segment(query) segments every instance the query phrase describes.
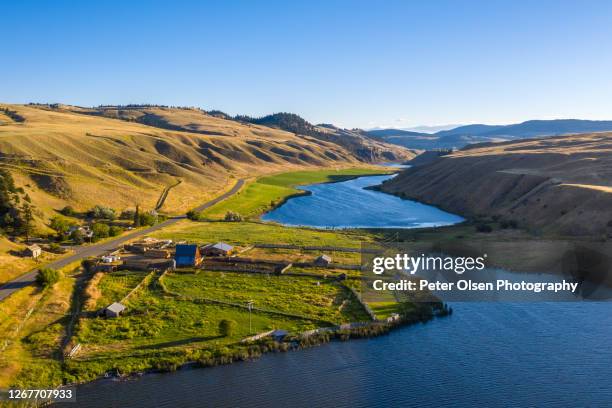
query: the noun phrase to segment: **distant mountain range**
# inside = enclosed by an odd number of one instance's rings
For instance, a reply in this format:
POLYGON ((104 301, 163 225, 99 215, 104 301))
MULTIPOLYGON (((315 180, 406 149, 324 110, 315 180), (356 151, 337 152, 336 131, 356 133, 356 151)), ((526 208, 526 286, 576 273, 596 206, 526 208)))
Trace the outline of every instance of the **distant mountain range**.
POLYGON ((370 136, 388 142, 414 149, 423 149, 428 150, 437 149, 460 148, 472 143, 495 142, 537 137, 554 136, 579 133, 587 133, 605 131, 612 131, 612 121, 600 121, 569 119, 562 119, 558 120, 531 120, 517 124, 505 125, 491 125, 477 124, 461 126, 448 130, 439 131, 434 134, 396 129, 380 129, 372 130, 365 132, 370 136))

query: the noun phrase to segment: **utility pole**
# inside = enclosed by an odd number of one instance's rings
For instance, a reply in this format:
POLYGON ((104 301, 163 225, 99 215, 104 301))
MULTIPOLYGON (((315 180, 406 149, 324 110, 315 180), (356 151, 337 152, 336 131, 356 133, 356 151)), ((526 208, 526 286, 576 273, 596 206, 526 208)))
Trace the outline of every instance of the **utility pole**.
POLYGON ((247 302, 247 306, 249 311, 249 333, 252 334, 252 310, 254 302, 251 300, 247 302))

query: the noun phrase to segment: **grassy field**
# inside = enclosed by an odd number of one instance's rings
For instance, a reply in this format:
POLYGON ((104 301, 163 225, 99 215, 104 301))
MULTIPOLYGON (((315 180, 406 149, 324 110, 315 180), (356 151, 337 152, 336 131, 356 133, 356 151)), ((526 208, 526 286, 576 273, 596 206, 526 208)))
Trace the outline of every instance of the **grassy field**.
POLYGON ((359 248, 361 241, 373 241, 373 235, 359 230, 319 230, 307 228, 287 228, 280 225, 257 222, 196 222, 184 220, 162 230, 154 232, 152 236, 163 239, 183 240, 201 243, 222 241, 239 246, 249 246, 254 244, 275 243, 302 245, 335 246, 359 248))
POLYGON ((220 300, 244 305, 249 301, 253 301, 255 306, 263 309, 288 313, 325 321, 336 324, 347 322, 369 320, 359 304, 346 289, 334 282, 315 278, 287 276, 269 276, 258 274, 245 274, 214 272, 201 272, 196 275, 171 274, 164 278, 164 282, 167 286, 168 290, 196 298, 206 298, 220 300))
POLYGON ((18 292, 0 304, 0 343, 0 378, 0 387, 4 388, 10 385, 31 386, 54 385, 62 383, 62 375, 59 357, 61 343, 69 317, 74 278, 65 277, 52 288, 43 291, 34 287, 29 287, 18 292))
POLYGON ((119 302, 124 297, 143 280, 147 273, 142 271, 118 271, 111 274, 105 274, 97 286, 97 287, 101 294, 96 303, 96 309, 107 306, 114 302, 119 302))
POLYGON ((290 196, 304 194, 304 190, 297 190, 295 186, 308 184, 340 181, 363 175, 382 174, 389 172, 389 169, 361 168, 348 169, 288 172, 271 176, 262 177, 244 187, 237 195, 214 206, 204 212, 202 216, 207 219, 222 219, 228 211, 234 211, 247 218, 253 218, 258 216, 281 203, 290 196))

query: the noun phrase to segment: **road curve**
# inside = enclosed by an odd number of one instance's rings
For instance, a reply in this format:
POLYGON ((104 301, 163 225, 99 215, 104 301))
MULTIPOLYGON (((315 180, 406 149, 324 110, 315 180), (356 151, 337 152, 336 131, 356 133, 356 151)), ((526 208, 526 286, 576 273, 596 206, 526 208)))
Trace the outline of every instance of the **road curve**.
MULTIPOLYGON (((74 254, 47 264, 46 267, 57 269, 64 267, 72 263, 88 257, 101 255, 103 253, 116 247, 125 242, 150 233, 166 227, 186 218, 186 216, 177 216, 148 228, 136 231, 105 242, 88 246, 82 246, 77 248, 74 254)), ((0 302, 14 292, 26 286, 33 284, 38 270, 33 270, 7 283, 0 288, 0 302)), ((244 184, 244 179, 239 179, 231 189, 223 194, 197 207, 194 211, 202 211, 224 200, 238 192, 244 184)))

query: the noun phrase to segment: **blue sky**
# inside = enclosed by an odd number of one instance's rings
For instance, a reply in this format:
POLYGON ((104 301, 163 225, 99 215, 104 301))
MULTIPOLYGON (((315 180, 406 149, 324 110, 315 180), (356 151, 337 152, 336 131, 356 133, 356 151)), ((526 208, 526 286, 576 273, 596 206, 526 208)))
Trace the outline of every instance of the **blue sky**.
POLYGON ((0 15, 0 102, 58 102, 84 105, 142 103, 194 106, 256 116, 279 111, 296 112, 314 123, 326 122, 348 127, 405 127, 453 123, 508 123, 537 118, 612 119, 612 2, 608 1, 328 1, 197 1, 3 2, 0 15))

